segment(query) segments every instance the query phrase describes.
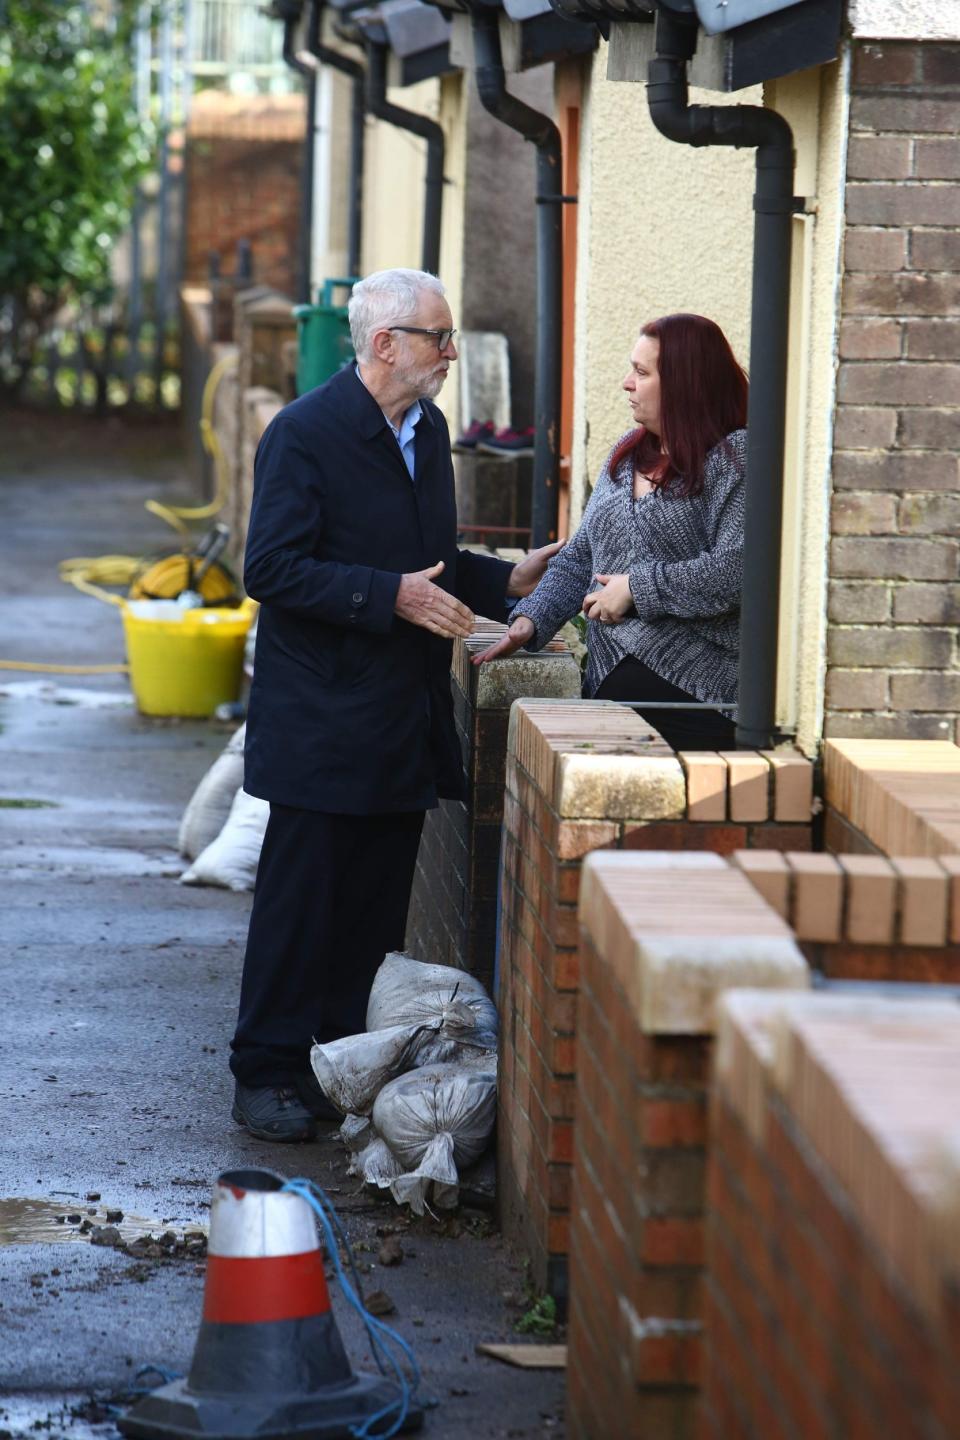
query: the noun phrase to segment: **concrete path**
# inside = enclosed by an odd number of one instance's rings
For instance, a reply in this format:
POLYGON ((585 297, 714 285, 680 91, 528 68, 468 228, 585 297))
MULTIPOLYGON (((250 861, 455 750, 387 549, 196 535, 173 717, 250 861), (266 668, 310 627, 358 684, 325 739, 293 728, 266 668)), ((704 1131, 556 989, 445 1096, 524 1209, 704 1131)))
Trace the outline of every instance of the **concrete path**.
MULTIPOLYGON (((227 1064, 250 896, 177 885, 176 831, 185 802, 234 727, 211 722, 155 721, 136 714, 125 676, 49 677, 2 669, 0 673, 0 1014, 3 1018, 0 1051, 0 1437, 42 1433, 79 1440, 117 1435, 109 1408, 145 1363, 184 1372, 189 1366, 202 1300, 203 1258, 184 1253, 183 1233, 206 1223, 211 1183, 222 1169, 260 1164, 312 1178, 328 1188, 358 1249, 366 1288, 386 1290, 397 1307, 389 1321, 414 1346, 424 1372, 423 1391, 441 1402, 428 1413, 425 1431, 438 1439, 562 1436, 562 1374, 514 1370, 474 1354, 478 1341, 507 1339, 527 1304, 522 1266, 505 1251, 488 1215, 464 1210, 454 1221, 409 1223, 395 1206, 367 1196, 346 1176, 342 1148, 329 1137, 309 1147, 267 1146, 246 1137, 229 1119, 231 1085, 227 1064), (108 1208, 122 1211, 125 1235, 170 1231, 181 1241, 169 1259, 92 1245, 81 1224, 104 1225, 108 1208), (405 1258, 387 1270, 377 1262, 385 1231, 400 1236, 405 1258)), ((142 509, 145 498, 191 500, 178 465, 176 430, 6 417, 0 488, 0 659, 88 664, 123 660, 120 613, 61 584, 55 566, 68 556, 148 552, 165 544, 169 531, 142 509)), ((365 1336, 333 1288, 333 1307, 355 1368, 371 1366, 365 1336)))

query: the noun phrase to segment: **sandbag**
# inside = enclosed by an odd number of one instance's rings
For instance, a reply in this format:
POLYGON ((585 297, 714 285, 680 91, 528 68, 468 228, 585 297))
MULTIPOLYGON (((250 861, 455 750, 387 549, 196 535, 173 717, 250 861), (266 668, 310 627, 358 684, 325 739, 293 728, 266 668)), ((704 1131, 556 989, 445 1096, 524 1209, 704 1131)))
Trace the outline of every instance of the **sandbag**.
POLYGON ((347 1175, 361 1177, 365 1183, 375 1185, 380 1189, 389 1188, 402 1173, 402 1167, 382 1138, 371 1131, 371 1137, 363 1149, 353 1153, 347 1169, 347 1175))
POLYGON ((414 1213, 423 1214, 430 1196, 438 1206, 449 1208, 457 1203, 459 1179, 458 1166, 471 1164, 483 1153, 493 1129, 496 1113, 496 1083, 495 1060, 478 1055, 473 1063, 430 1065, 397 1077, 382 1088, 373 1106, 373 1126, 405 1171, 390 1182, 391 1193, 398 1202, 409 1204, 414 1213))
POLYGON ((368 1004, 366 1020, 368 1031, 406 1024, 422 1024, 438 1019, 444 1021, 435 1036, 424 1041, 418 1052, 417 1064, 434 1064, 461 1059, 465 1046, 496 1050, 498 1021, 496 1008, 480 981, 466 972, 452 967, 428 964, 393 951, 384 958, 374 979, 368 1004))
POLYGON ((206 847, 180 879, 183 884, 218 886, 236 891, 253 890, 265 830, 269 816, 269 803, 251 796, 241 789, 236 793, 226 822, 216 839, 206 847))
POLYGON ((245 724, 236 732, 199 782, 186 808, 179 827, 178 846, 179 853, 192 861, 218 836, 226 821, 235 795, 243 783, 245 724))

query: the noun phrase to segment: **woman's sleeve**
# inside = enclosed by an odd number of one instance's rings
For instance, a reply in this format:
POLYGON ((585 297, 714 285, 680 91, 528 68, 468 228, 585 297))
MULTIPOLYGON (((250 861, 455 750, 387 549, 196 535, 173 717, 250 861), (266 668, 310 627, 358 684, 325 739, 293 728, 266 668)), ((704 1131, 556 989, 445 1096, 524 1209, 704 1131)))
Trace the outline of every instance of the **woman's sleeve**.
POLYGON ((577 531, 560 552, 551 560, 543 577, 531 594, 518 601, 511 611, 510 620, 526 615, 535 625, 535 634, 523 647, 530 651, 537 651, 550 641, 563 624, 579 613, 593 578, 593 556, 589 533, 589 523, 598 505, 603 503, 601 494, 609 483, 605 466, 590 498, 577 531))
POLYGON ((632 567, 629 573, 630 588, 637 614, 640 618, 650 620, 668 616, 693 619, 724 614, 736 609, 740 603, 742 584, 743 521, 745 496, 742 479, 736 477, 723 502, 717 519, 714 541, 710 548, 692 559, 672 562, 646 561, 632 567))

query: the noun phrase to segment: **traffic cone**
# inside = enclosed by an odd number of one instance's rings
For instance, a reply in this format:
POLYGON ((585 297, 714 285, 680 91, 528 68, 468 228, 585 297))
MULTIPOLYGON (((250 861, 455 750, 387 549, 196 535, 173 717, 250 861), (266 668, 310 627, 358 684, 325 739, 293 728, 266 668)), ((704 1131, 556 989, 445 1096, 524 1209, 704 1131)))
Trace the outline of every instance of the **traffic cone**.
MULTIPOLYGON (((117 1422, 122 1435, 150 1440, 166 1437, 214 1437, 218 1440, 289 1440, 328 1440, 347 1436, 386 1408, 400 1406, 400 1386, 382 1377, 353 1374, 332 1313, 313 1212, 305 1198, 283 1189, 284 1179, 270 1170, 254 1169, 224 1172, 213 1190, 203 1316, 188 1376, 152 1391, 117 1422)), ((411 1402, 402 1430, 420 1429, 422 1410, 411 1402)), ((369 1432, 382 1435, 397 1418, 397 1407, 369 1432)))

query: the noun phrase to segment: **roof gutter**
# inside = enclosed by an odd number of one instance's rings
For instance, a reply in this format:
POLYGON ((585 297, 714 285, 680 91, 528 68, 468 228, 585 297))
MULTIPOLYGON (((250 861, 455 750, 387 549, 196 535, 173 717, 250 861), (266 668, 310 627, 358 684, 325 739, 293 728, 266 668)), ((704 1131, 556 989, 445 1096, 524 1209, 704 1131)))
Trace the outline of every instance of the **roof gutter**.
POLYGON ((435 275, 439 272, 445 147, 444 132, 439 124, 425 116, 392 104, 386 97, 386 81, 387 45, 367 36, 366 106, 369 113, 391 125, 419 136, 427 141, 427 158, 422 240, 422 269, 435 275))
POLYGON ((649 62, 647 91, 650 116, 657 129, 669 139, 689 145, 725 145, 756 148, 754 240, 743 584, 741 607, 737 744, 746 748, 770 748, 776 735, 776 698, 791 241, 791 217, 797 205, 793 197, 794 156, 792 130, 780 114, 757 106, 692 107, 688 102, 687 65, 697 46, 697 16, 659 9, 656 17, 655 58, 649 62))
POLYGON ((562 180, 560 132, 552 119, 522 102, 507 90, 500 42, 498 12, 485 6, 471 9, 476 81, 481 104, 497 119, 519 133, 536 147, 537 205, 537 318, 534 410, 535 414, 531 540, 535 548, 557 538, 559 487, 559 426, 561 395, 562 301, 562 180))

